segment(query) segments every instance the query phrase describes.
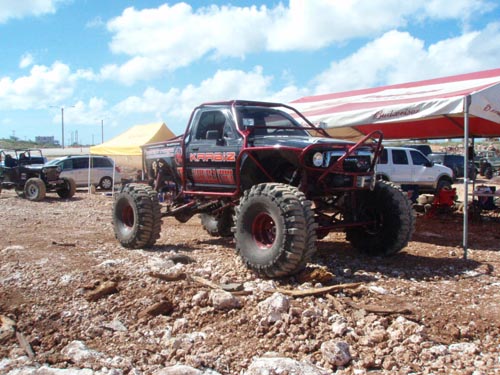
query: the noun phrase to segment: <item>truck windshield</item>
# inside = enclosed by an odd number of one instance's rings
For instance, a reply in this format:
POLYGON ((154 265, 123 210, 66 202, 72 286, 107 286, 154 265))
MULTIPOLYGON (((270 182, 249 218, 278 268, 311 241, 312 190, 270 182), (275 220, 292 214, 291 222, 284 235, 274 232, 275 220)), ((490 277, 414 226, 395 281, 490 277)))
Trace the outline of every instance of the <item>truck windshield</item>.
POLYGON ((288 114, 282 111, 271 108, 251 107, 239 107, 238 110, 239 121, 240 127, 253 129, 253 135, 257 137, 260 136, 309 136, 306 130, 288 114))

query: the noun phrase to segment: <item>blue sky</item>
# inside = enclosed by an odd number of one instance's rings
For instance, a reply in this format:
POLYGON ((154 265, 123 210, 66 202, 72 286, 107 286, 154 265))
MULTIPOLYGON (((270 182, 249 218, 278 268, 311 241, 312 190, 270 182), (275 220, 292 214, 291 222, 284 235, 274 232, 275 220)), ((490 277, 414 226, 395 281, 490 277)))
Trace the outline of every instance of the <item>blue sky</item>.
POLYGON ((207 1, 171 2, 147 0, 0 0, 0 139, 15 136, 22 139, 33 139, 37 136, 52 136, 61 141, 61 108, 64 108, 65 145, 75 141, 85 144, 101 143, 101 123, 105 142, 133 125, 164 121, 176 135, 183 131, 192 108, 202 102, 231 99, 268 100, 286 102, 308 95, 350 90, 472 72, 500 67, 500 5, 497 0, 363 0, 207 1))

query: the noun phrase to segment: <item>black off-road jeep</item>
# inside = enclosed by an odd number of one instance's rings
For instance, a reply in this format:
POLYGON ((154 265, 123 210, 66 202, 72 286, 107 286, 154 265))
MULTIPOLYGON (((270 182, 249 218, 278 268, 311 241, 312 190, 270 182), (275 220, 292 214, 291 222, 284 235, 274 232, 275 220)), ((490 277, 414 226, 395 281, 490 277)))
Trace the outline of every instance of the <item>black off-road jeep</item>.
POLYGON ((201 224, 208 233, 215 236, 234 236, 236 249, 246 265, 262 276, 277 277, 293 274, 303 269, 316 250, 316 241, 325 237, 332 231, 345 230, 348 239, 355 248, 372 255, 388 255, 396 253, 406 246, 414 230, 414 217, 408 196, 389 182, 375 180, 374 168, 381 151, 382 133, 374 132, 357 143, 333 139, 323 129, 316 127, 292 107, 283 104, 246 101, 228 101, 201 105, 192 112, 185 134, 166 142, 148 145, 143 148, 144 167, 151 184, 126 184, 115 198, 113 209, 114 234, 123 247, 140 248, 153 246, 160 235, 162 217, 171 216, 184 223, 196 214, 200 214, 201 224))
POLYGON ((55 191, 62 198, 70 198, 76 193, 76 185, 74 180, 70 178, 60 177, 61 167, 53 166, 43 166, 46 160, 43 156, 41 150, 29 149, 13 149, 11 150, 0 150, 0 193, 2 189, 15 189, 18 195, 32 201, 39 201, 44 199, 48 191, 55 191))

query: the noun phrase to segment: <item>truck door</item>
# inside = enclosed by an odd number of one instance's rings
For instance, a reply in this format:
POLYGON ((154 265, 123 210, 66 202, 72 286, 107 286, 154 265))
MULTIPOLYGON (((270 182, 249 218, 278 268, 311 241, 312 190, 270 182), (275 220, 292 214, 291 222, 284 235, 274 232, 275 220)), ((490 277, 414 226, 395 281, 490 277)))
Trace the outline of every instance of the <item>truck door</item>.
POLYGON ((242 139, 237 131, 229 111, 222 109, 208 109, 201 109, 197 117, 198 121, 192 126, 190 135, 185 148, 185 166, 187 186, 187 190, 206 191, 234 191, 236 187, 236 160, 242 146, 242 139))
POLYGON ((428 159, 420 152, 416 150, 412 150, 410 153, 412 164, 412 180, 417 183, 427 185, 433 185, 436 180, 435 169, 432 168, 432 165, 428 159))
POLYGON ((394 179, 393 177, 393 182, 400 184, 410 184, 412 180, 412 172, 410 164, 408 157, 407 151, 403 149, 392 149, 392 163, 393 173, 394 179))

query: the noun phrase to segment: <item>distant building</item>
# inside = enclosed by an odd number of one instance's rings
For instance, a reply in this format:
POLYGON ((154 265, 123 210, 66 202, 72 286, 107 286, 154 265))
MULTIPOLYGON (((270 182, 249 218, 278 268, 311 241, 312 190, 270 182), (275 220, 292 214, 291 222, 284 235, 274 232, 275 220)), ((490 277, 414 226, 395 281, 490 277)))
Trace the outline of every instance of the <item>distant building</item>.
POLYGON ((54 136, 37 136, 35 137, 35 141, 37 144, 48 145, 54 145, 58 143, 58 142, 55 141, 54 136))

